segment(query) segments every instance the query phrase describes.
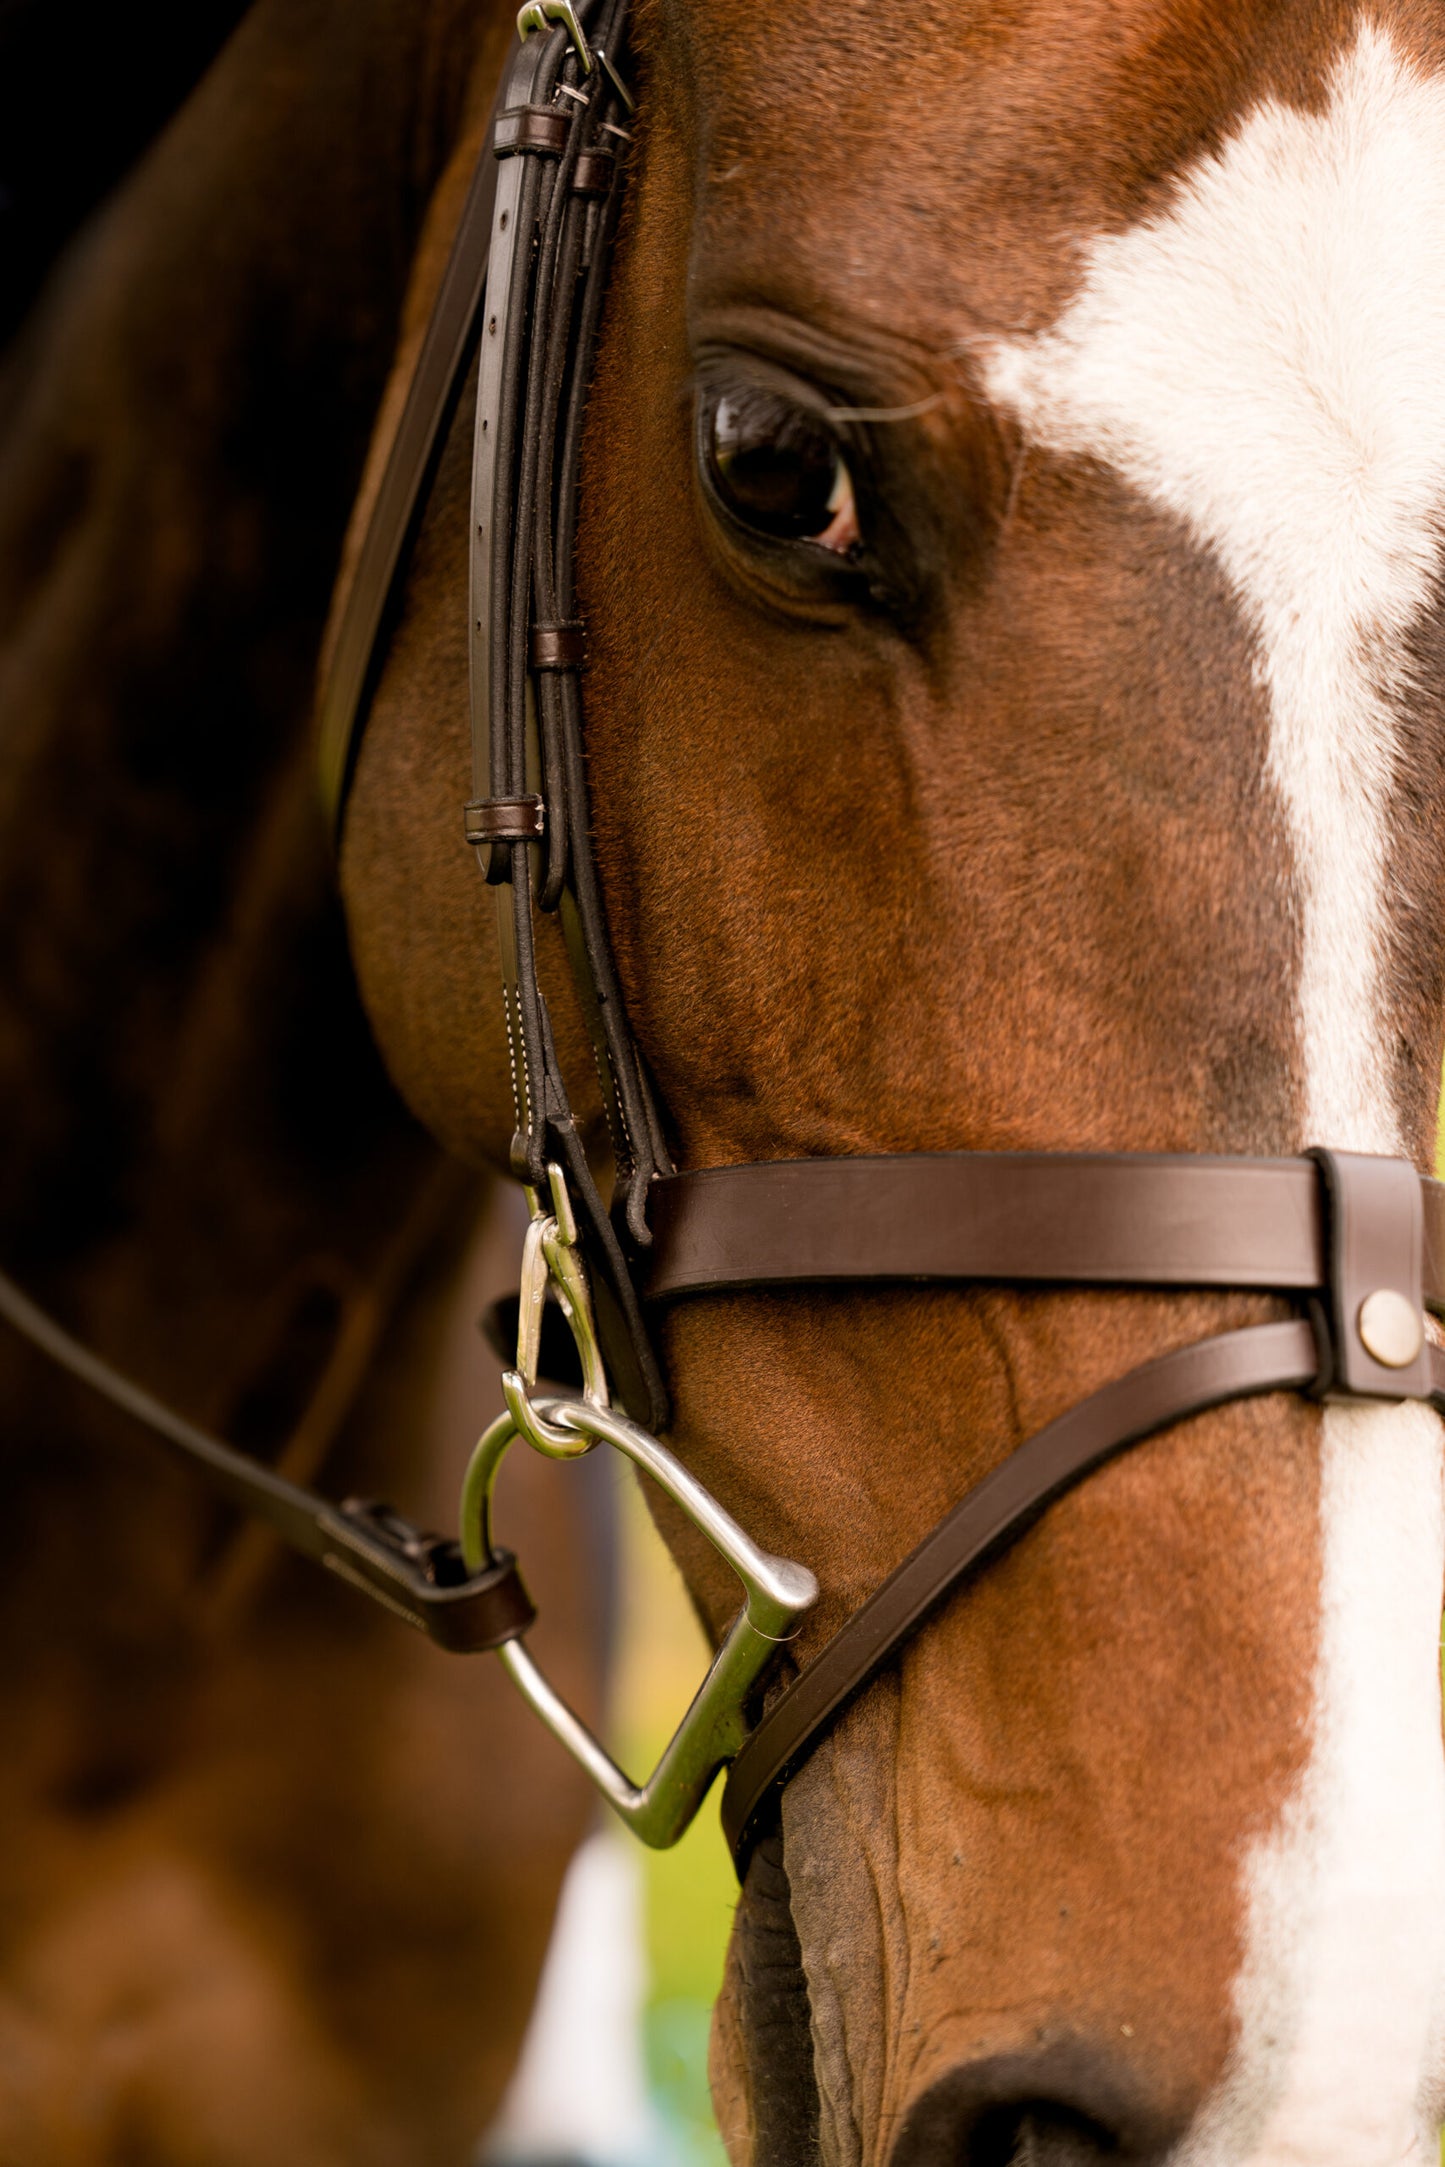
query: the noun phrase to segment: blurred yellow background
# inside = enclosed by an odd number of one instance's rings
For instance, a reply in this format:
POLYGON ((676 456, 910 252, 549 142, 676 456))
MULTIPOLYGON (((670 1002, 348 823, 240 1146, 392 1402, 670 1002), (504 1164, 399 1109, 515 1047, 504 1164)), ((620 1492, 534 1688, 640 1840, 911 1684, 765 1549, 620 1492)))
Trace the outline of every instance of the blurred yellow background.
MULTIPOLYGON (((680 2167, 726 2167, 709 2101, 706 2070, 709 2015, 718 1990, 737 1887, 718 1821, 720 1784, 687 1834, 671 1852, 640 1850, 644 1873, 649 1984, 645 2015, 646 2050, 654 2099, 679 2156, 680 2167)), ((638 1777, 650 1771, 701 1681, 709 1661, 706 1641, 676 1568, 653 1527, 636 1480, 619 1469, 622 1641, 615 1705, 618 1757, 638 1777)))

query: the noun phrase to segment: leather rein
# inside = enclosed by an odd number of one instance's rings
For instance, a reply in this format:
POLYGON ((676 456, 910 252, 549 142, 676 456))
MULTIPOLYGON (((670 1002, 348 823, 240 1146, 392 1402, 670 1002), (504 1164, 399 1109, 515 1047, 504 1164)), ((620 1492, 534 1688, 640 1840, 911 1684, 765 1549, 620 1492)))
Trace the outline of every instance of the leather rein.
POLYGON ((1208 1408, 1277 1391, 1375 1401, 1425 1400, 1445 1413, 1445 1355, 1427 1340, 1426 1310, 1445 1316, 1445 1189, 1403 1161, 1320 1150, 1300 1159, 974 1152, 792 1161, 678 1171, 618 985, 592 854, 582 727, 583 640, 572 574, 583 416, 628 150, 633 102, 623 79, 625 0, 529 0, 347 595, 321 711, 322 790, 338 834, 392 607, 447 430, 476 361, 470 604, 472 792, 463 824, 494 894, 517 1103, 513 1166, 531 1205, 515 1363, 503 1377, 507 1408, 481 1440, 464 1495, 461 1545, 420 1533, 384 1505, 326 1502, 197 1430, 110 1369, 0 1277, 0 1316, 79 1379, 124 1409, 285 1539, 452 1650, 497 1649, 523 1692, 645 1841, 675 1841, 728 1761, 722 1822, 740 1874, 785 1785, 847 1708, 952 1594, 1093 1470, 1140 1441, 1208 1408), (978 1482, 758 1715, 771 1665, 817 1595, 811 1573, 759 1550, 658 1439, 669 1410, 648 1321, 658 1305, 699 1294, 795 1285, 976 1284, 1263 1292, 1288 1298, 1294 1316, 1216 1335, 1144 1363, 1069 1409, 978 1482), (647 1785, 633 1785, 551 1691, 522 1642, 534 1615, 511 1558, 489 1541, 489 1492, 502 1456, 517 1436, 561 1459, 609 1442, 641 1464, 712 1539, 740 1577, 746 1598, 677 1737, 647 1785), (533 949, 537 911, 558 913, 601 1075, 617 1177, 609 1205, 593 1180, 561 1073, 533 949), (541 1396, 545 1321, 560 1309, 579 1363, 581 1392, 541 1396))

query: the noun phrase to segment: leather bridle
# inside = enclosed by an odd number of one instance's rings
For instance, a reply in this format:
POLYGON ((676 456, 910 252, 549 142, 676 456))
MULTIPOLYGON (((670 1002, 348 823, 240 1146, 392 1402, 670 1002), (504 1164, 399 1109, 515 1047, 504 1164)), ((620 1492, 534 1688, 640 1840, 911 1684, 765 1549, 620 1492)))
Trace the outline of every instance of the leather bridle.
POLYGON ((1085 1476, 1134 1444, 1208 1408, 1273 1392, 1445 1406, 1445 1357, 1428 1339, 1424 1312, 1445 1313, 1445 1189, 1402 1161, 1321 1150, 1299 1159, 1040 1153, 956 1153, 778 1162, 678 1172, 620 993, 592 856, 582 722, 583 635, 571 582, 583 415, 630 137, 631 100, 623 80, 625 0, 530 0, 520 28, 360 554, 322 703, 321 756, 327 808, 338 833, 391 607, 447 428, 477 359, 470 592, 473 785, 464 830, 494 891, 517 1104, 513 1165, 533 1211, 523 1269, 517 1360, 503 1380, 508 1409, 482 1438, 464 1496, 462 1548, 418 1533, 383 1506, 324 1503, 193 1429, 104 1366, 0 1279, 0 1314, 201 1467, 235 1501, 450 1648, 498 1647, 519 1685, 616 1806, 650 1842, 674 1841, 727 1760, 722 1820, 740 1871, 788 1781, 844 1711, 953 1593, 1085 1476), (970 1491, 755 1719, 771 1663, 817 1593, 809 1572, 759 1551, 652 1433, 667 1426, 667 1394, 648 1328, 657 1307, 692 1295, 784 1286, 976 1284, 1261 1292, 1287 1297, 1295 1315, 1213 1336, 1145 1363, 1085 1399, 1018 1448, 970 1491), (746 1600, 676 1741, 648 1785, 633 1786, 547 1686, 522 1644, 533 1615, 509 1557, 489 1543, 489 1490, 502 1456, 516 1436, 561 1459, 610 1441, 643 1465, 717 1544, 742 1579, 746 1600), (536 912, 558 913, 601 1075, 616 1181, 606 1204, 587 1161, 559 1063, 533 949, 536 912), (581 1392, 538 1396, 547 1303, 561 1308, 579 1358, 581 1392))

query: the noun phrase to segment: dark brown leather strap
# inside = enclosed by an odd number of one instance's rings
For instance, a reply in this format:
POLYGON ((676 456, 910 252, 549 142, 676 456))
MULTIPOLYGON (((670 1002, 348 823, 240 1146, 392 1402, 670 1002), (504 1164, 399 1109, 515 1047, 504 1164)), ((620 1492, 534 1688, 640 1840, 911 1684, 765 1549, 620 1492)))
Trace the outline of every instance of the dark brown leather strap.
POLYGON ((486 843, 484 875, 497 892, 498 951, 515 1101, 513 1172, 544 1194, 553 1164, 564 1171, 590 1276, 598 1335, 616 1395, 634 1417, 657 1429, 667 1421, 667 1395, 622 1243, 646 1247, 645 1200, 651 1177, 671 1164, 650 1084, 622 1002, 596 871, 587 787, 580 671, 585 655, 573 572, 585 405, 625 173, 611 150, 630 100, 616 71, 625 29, 626 0, 579 0, 553 28, 524 40, 508 78, 506 108, 553 113, 562 150, 555 156, 522 146, 500 161, 478 371, 469 552, 469 658, 473 804, 519 800, 534 788, 545 804, 542 835, 486 843), (557 912, 600 1079, 613 1170, 612 1197, 604 1201, 576 1118, 538 965, 538 914, 557 912), (571 187, 582 155, 605 148, 610 179, 605 199, 571 187))
POLYGON ((742 1873, 749 1847, 775 1810, 779 1790, 852 1700, 920 1629, 949 1594, 1027 1530, 1050 1504, 1119 1452, 1187 1417, 1239 1398, 1310 1388, 1320 1372, 1320 1350, 1309 1322, 1292 1320, 1226 1333, 1150 1361, 1088 1397, 1029 1440, 969 1492, 820 1651, 751 1733, 730 1770, 722 1801, 723 1830, 742 1873))
MULTIPOLYGON (((329 832, 338 840, 389 601, 467 370, 485 287, 497 173, 496 159, 484 151, 475 171, 357 561, 319 703, 319 780, 329 832)), ((503 92, 499 87, 488 124, 489 140, 496 128, 503 92)))
POLYGON ((0 1274, 0 1317, 65 1371, 132 1418, 208 1479, 210 1487, 232 1504, 267 1523, 291 1547, 309 1557, 452 1652, 465 1653, 491 1649, 526 1632, 536 1615, 510 1553, 497 1552, 492 1567, 468 1577, 457 1544, 415 1529, 387 1506, 354 1499, 337 1506, 291 1483, 189 1423, 81 1345, 6 1277, 0 1274))
MULTIPOLYGON (((1326 1207, 1321 1171, 1313 1159, 1252 1159, 1202 1156, 1011 1153, 961 1153, 780 1161, 664 1176, 653 1183, 648 1202, 654 1244, 641 1265, 645 1296, 656 1301, 694 1292, 796 1283, 964 1280, 1327 1292, 1326 1207)), ((1424 1296, 1428 1307, 1445 1312, 1445 1188, 1403 1170, 1400 1179, 1416 1181, 1424 1218, 1424 1296)))

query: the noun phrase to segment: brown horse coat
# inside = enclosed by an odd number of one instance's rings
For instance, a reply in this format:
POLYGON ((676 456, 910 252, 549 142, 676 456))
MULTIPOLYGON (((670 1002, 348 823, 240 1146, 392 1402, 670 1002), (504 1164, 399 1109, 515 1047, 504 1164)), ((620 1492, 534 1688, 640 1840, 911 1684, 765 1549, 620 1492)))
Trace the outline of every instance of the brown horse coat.
MULTIPOLYGON (((627 1000, 687 1165, 832 1152, 1028 1147, 1291 1152, 1316 1143, 1430 1159, 1440 1067, 1444 920, 1439 546, 1445 494, 1445 48, 1436 11, 1420 5, 1129 5, 692 7, 641 9, 642 131, 591 411, 580 564, 591 635, 587 746, 599 857, 627 1000), (815 550, 754 547, 713 512, 693 417, 721 387, 833 416, 860 510, 862 582, 815 550)), ((1440 1425, 1423 1410, 1327 1410, 1274 1401, 1192 1421, 1095 1477, 919 1639, 792 1783, 781 1850, 754 1861, 715 2037, 715 2087, 732 2157, 764 2167, 1158 2160, 1246 2167, 1385 2167, 1434 2144, 1445 1955, 1445 1799, 1437 1662, 1442 1560, 1440 1425)), ((1072 1401, 1147 1355, 1270 1310, 1260 1301, 976 1292, 696 1299, 666 1323, 677 1447, 743 1523, 823 1580, 805 1656, 983 1470, 1072 1401)), ((454 836, 466 787, 464 445, 451 446, 357 777, 343 875, 362 988, 394 1072, 422 1116, 465 1155, 499 1157, 510 1125, 487 899, 454 836)), ((673 1528, 701 1601, 721 1623, 731 1588, 673 1528)))
MULTIPOLYGON (((1312 1143, 1430 1155, 1442 1016, 1438 543, 1445 495, 1445 62, 1436 10, 1409 1, 904 8, 889 0, 773 12, 679 1, 641 10, 642 135, 590 422, 581 570, 592 635, 588 749, 600 857, 627 999, 687 1164, 813 1152, 1023 1145, 1289 1152, 1312 1143), (760 381, 798 404, 896 415, 836 424, 858 503, 866 593, 809 552, 760 552, 717 520, 695 457, 697 401, 760 381)), ((808 1765, 746 1887, 716 2034, 715 2085, 733 2157, 763 2167, 1169 2159, 1182 2167, 1384 2167, 1429 2148, 1439 2116, 1445 1825, 1437 1656, 1442 1560, 1440 1428, 1430 1415, 1268 1404, 1195 1421, 1101 1474, 940 1619, 808 1765)), ((380 11, 305 68, 265 4, 38 332, 9 441, 6 744, 13 973, 8 1032, 15 1259, 197 1413, 214 1411, 238 1313, 283 1244, 273 1227, 236 1246, 261 1192, 205 1215, 215 1300, 192 1293, 178 1356, 162 1354, 163 1247, 134 1213, 151 1169, 207 1199, 213 1124, 255 1109, 223 1034, 193 1055, 156 1157, 152 1117, 234 891, 260 897, 233 954, 270 954, 297 863, 283 811, 247 885, 237 872, 261 782, 284 762, 330 563, 430 191, 483 92, 469 34, 380 11), (262 248, 217 249, 194 173, 260 172, 262 248), (291 438, 234 431, 257 348, 310 389, 291 438), (240 51, 291 116, 274 161, 222 125, 240 51), (67 1242, 49 1252, 56 1180, 78 1134, 97 1139, 67 1242), (204 453, 219 442, 257 478, 218 519, 204 453), (155 364, 154 324, 183 294, 194 310, 171 368, 155 364), (363 214, 380 171, 415 178, 407 210, 363 214), (316 128, 308 81, 352 114, 335 139, 316 128), (140 1005, 108 963, 156 953, 140 1005), (46 843, 74 824, 89 791, 83 860, 46 843)), ((92 1762, 83 1699, 40 1667, 13 1690, 37 1727, 11 1769, 16 1839, 84 1810, 147 1832, 159 1879, 88 1841, 106 1898, 56 1939, 57 1898, 84 1881, 63 1836, 16 1899, 18 2058, 44 2075, 21 2102, 20 2153, 253 2156, 298 2129, 311 2157, 397 2156, 417 2056, 459 2067, 458 2030, 399 2032, 350 1988, 359 1853, 309 1837, 266 1853, 279 1902, 240 1928, 211 1890, 282 1816, 202 1755, 203 1836, 181 1845, 153 1787, 52 1781, 92 1762), (207 2006, 177 1961, 163 2008, 254 2044, 235 2090, 187 2029, 135 2025, 134 1918, 163 1920, 233 1988, 207 2006), (322 1961, 299 1961, 279 1922, 327 1865, 322 1961)), ((1262 1304, 975 1292, 696 1301, 667 1325, 678 1449, 755 1534, 819 1571, 822 1636, 980 1471, 1093 1384, 1262 1304)), ((389 1066, 415 1109, 464 1159, 499 1162, 511 1124, 484 896, 455 836, 465 782, 465 445, 445 461, 358 776, 343 866, 354 955, 389 1066)), ((425 1152, 380 1097, 373 1117, 400 1170, 369 1224, 378 1259, 425 1152)), ((133 1581, 154 1604, 198 1539, 174 1541, 136 1531, 133 1581)), ((64 1529, 39 1512, 32 1579, 65 1617, 64 1529)), ((337 1765, 295 1661, 298 1725, 329 1785, 337 1765)), ((731 1590, 673 1529, 702 1604, 721 1623, 731 1590)), ((555 947, 548 966, 573 1070, 583 1058, 555 947)), ((443 2146, 476 2096, 464 2084, 435 2113, 443 2146)), ((101 1676, 96 1625, 70 1675, 101 1676)), ((174 1599, 142 1644, 173 1647, 174 1599)))

